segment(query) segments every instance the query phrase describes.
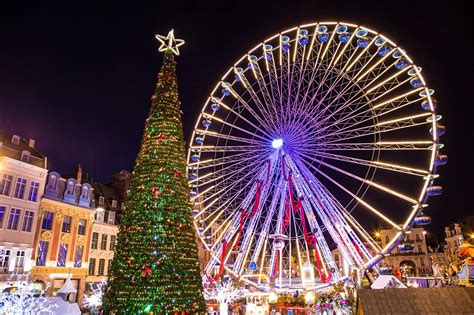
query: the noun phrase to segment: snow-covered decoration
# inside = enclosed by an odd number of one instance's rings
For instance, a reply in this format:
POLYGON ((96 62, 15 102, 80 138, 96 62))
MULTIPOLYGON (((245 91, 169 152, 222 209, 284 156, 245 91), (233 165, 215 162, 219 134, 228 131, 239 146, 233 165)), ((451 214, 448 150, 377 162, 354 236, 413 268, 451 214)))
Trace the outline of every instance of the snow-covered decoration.
POLYGON ((244 292, 242 289, 234 286, 232 279, 227 281, 214 281, 212 286, 204 289, 204 298, 207 300, 216 300, 219 304, 219 315, 228 315, 228 304, 243 297, 244 292))
POLYGON ((67 278, 63 285, 57 292, 59 294, 75 294, 77 293, 77 289, 74 286, 70 278, 67 278))
POLYGON ((45 292, 49 286, 49 282, 44 289, 40 290, 29 281, 29 274, 14 274, 8 279, 7 288, 2 292, 0 292, 0 315, 11 315, 34 314, 53 312, 58 307, 57 304, 49 302, 47 297, 45 297, 45 292))
POLYGON ((101 308, 103 300, 103 296, 107 282, 104 280, 100 281, 102 282, 96 283, 90 283, 89 285, 91 293, 88 295, 84 295, 83 302, 83 306, 92 310, 97 310, 101 308))

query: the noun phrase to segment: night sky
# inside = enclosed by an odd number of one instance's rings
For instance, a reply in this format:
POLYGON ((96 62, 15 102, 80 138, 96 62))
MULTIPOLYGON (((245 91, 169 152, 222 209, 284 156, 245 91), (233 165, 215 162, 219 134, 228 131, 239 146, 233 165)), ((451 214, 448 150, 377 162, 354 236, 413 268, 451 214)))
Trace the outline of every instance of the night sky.
POLYGON ((242 54, 269 36, 296 25, 325 20, 340 20, 364 25, 388 36, 406 50, 423 72, 429 86, 436 90, 436 96, 447 132, 442 139, 450 164, 440 169, 441 179, 437 182, 445 187, 444 195, 430 200, 430 211, 434 220, 431 230, 439 234, 445 224, 473 213, 471 204, 473 169, 473 96, 472 28, 468 8, 453 1, 445 2, 445 7, 429 2, 378 1, 374 5, 357 1, 305 1, 223 1, 213 4, 203 1, 155 1, 152 7, 131 0, 126 3, 99 1, 95 3, 76 2, 75 6, 66 1, 44 4, 11 1, 0 4, 0 129, 37 140, 37 146, 48 158, 50 169, 70 174, 79 162, 91 177, 106 182, 111 174, 121 169, 132 170, 162 57, 154 37, 155 33, 166 34, 173 26, 177 37, 187 40, 178 59, 178 80, 184 115, 184 131, 188 141, 201 106, 218 79, 242 54))

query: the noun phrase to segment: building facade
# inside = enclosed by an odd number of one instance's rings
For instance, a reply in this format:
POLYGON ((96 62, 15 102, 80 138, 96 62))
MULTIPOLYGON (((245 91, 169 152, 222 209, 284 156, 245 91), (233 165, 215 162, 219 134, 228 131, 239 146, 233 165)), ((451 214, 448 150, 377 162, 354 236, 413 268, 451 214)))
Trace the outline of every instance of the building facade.
POLYGON ((446 243, 445 252, 455 253, 464 242, 465 239, 461 225, 458 223, 454 223, 456 224, 446 227, 445 228, 445 239, 446 243))
POLYGON ((127 191, 120 188, 129 186, 115 185, 112 184, 106 185, 96 182, 91 182, 94 193, 94 201, 97 208, 92 228, 88 275, 86 279, 87 283, 94 283, 106 280, 109 273, 109 269, 113 260, 115 247, 117 241, 118 227, 118 215, 124 208, 124 199, 127 191))
POLYGON ((49 172, 45 192, 40 204, 40 216, 38 221, 35 239, 35 249, 33 256, 32 280, 39 280, 45 284, 49 282, 52 284, 47 293, 51 295, 56 295, 56 291, 62 286, 67 278, 71 279, 78 292, 77 296, 70 297, 81 305, 86 283, 86 278, 88 271, 89 253, 91 238, 92 224, 94 220, 95 209, 92 201, 93 189, 89 183, 82 183, 82 176, 63 178, 56 172, 49 172))
POLYGON ((47 159, 35 149, 35 140, 21 139, 18 135, 13 135, 0 131, 0 291, 12 273, 22 273, 31 271, 31 259, 33 252, 34 237, 36 232, 36 223, 39 217, 40 200, 43 194, 47 173, 47 159))
MULTIPOLYGON (((404 266, 409 267, 404 270, 409 270, 406 276, 428 276, 432 275, 431 261, 428 254, 425 234, 426 234, 425 230, 421 227, 414 227, 406 234, 405 242, 409 242, 413 244, 413 250, 404 252, 399 249, 398 247, 392 251, 390 255, 385 258, 385 264, 393 268, 394 272, 400 271, 404 266)), ((380 239, 381 247, 384 248, 390 240, 394 238, 398 230, 393 228, 391 229, 384 229, 380 230, 380 239)))

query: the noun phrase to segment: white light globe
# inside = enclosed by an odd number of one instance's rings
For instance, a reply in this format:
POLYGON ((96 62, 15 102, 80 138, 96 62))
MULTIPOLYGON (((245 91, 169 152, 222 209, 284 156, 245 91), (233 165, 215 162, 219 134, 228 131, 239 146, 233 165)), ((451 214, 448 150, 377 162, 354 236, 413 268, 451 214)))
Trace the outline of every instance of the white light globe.
POLYGON ((276 149, 280 148, 283 144, 283 139, 279 138, 280 139, 274 139, 272 142, 272 147, 276 149))

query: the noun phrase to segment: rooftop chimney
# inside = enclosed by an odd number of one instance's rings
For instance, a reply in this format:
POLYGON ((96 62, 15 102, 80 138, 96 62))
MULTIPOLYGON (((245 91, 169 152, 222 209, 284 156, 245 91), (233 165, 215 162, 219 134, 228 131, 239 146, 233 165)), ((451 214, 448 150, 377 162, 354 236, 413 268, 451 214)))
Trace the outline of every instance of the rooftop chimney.
POLYGON ((76 175, 76 179, 78 184, 81 184, 82 178, 82 168, 80 164, 78 164, 76 175))
POLYGON ((29 139, 28 143, 29 147, 34 148, 35 146, 35 140, 33 139, 29 139))

